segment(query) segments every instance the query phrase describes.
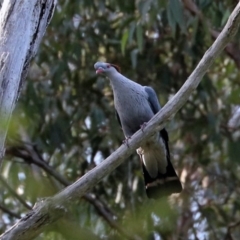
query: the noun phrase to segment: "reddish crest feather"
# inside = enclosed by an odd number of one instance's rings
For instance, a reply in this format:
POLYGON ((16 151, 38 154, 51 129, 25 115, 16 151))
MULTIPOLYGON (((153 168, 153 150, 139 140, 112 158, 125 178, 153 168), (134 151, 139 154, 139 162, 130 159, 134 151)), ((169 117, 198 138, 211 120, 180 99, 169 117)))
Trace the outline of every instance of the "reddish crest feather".
POLYGON ((121 71, 120 67, 116 65, 112 64, 109 64, 113 67, 120 73, 121 71))

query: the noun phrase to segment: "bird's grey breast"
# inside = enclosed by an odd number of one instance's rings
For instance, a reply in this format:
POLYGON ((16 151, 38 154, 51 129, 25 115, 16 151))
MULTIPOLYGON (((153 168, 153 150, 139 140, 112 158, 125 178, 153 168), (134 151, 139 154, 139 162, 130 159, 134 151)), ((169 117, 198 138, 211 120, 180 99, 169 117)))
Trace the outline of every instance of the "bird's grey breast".
POLYGON ((154 114, 153 113, 148 101, 147 95, 142 86, 140 86, 140 85, 136 87, 132 86, 127 86, 127 88, 121 91, 115 92, 114 97, 115 107, 119 115, 122 126, 125 136, 130 136, 134 134, 140 127, 144 122, 148 122, 154 114))

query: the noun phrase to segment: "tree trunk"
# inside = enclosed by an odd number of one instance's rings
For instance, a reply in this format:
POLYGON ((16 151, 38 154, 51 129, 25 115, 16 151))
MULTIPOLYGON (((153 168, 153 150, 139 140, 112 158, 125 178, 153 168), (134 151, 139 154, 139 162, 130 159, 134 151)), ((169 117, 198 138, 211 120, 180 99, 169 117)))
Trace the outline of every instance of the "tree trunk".
POLYGON ((22 83, 26 77, 28 70, 30 61, 35 55, 46 29, 46 28, 50 21, 54 11, 56 3, 56 0, 4 0, 0 12, 0 167, 5 150, 4 145, 10 119, 20 92, 22 83))

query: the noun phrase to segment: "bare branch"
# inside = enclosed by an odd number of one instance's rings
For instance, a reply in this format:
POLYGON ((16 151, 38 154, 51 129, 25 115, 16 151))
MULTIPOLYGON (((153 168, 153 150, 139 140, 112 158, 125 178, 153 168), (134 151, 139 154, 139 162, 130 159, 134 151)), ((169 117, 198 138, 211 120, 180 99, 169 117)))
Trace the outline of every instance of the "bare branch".
POLYGON ((22 203, 28 210, 30 210, 33 208, 23 199, 22 198, 22 197, 14 191, 4 179, 2 176, 0 176, 0 180, 5 187, 17 200, 18 198, 18 201, 22 203))
POLYGON ((80 198, 90 189, 100 181, 104 177, 111 172, 122 163, 128 157, 150 136, 157 130, 163 128, 168 119, 170 119, 186 102, 191 94, 196 88, 206 72, 220 53, 236 33, 238 29, 240 21, 240 3, 238 3, 228 20, 226 25, 213 44, 207 51, 193 72, 182 87, 172 99, 150 120, 145 128, 144 133, 140 130, 133 135, 129 142, 129 147, 123 145, 104 161, 86 174, 77 181, 53 197, 39 203, 27 216, 23 218, 15 225, 2 235, 0 239, 22 240, 31 239, 39 234, 44 228, 64 215, 64 206, 70 202, 80 198))
POLYGON ((0 209, 4 212, 8 214, 13 217, 20 219, 21 217, 21 216, 13 212, 6 207, 1 204, 0 205, 0 209))
POLYGON ((229 129, 233 131, 239 128, 240 126, 240 106, 235 106, 236 107, 233 107, 231 119, 230 117, 228 124, 229 129))
MULTIPOLYGON (((65 186, 67 186, 71 184, 70 182, 52 168, 48 163, 43 160, 33 147, 33 146, 29 144, 25 144, 24 146, 18 147, 11 147, 6 149, 6 154, 12 155, 24 159, 27 163, 32 164, 34 164, 38 166, 44 170, 51 176, 53 177, 65 186)), ((126 230, 121 227, 114 218, 116 218, 117 217, 113 215, 111 210, 107 207, 98 199, 94 195, 90 194, 84 194, 83 199, 84 199, 95 207, 96 210, 99 214, 111 227, 115 229, 122 235, 127 239, 132 240, 141 239, 137 236, 134 236, 134 234, 129 234, 126 230)), ((0 180, 5 181, 1 178, 0 176, 0 180)))
POLYGON ((232 240, 233 238, 231 234, 232 229, 233 229, 240 226, 240 220, 237 221, 232 223, 230 223, 227 227, 227 232, 225 236, 224 240, 232 240))
POLYGON ((71 182, 66 179, 60 174, 56 171, 46 162, 41 158, 39 154, 35 151, 31 145, 25 144, 24 146, 10 147, 6 149, 6 154, 8 154, 19 157, 23 159, 27 162, 31 164, 32 163, 38 166, 43 169, 48 173, 54 177, 56 179, 62 184, 65 186, 67 186, 71 184, 71 182))

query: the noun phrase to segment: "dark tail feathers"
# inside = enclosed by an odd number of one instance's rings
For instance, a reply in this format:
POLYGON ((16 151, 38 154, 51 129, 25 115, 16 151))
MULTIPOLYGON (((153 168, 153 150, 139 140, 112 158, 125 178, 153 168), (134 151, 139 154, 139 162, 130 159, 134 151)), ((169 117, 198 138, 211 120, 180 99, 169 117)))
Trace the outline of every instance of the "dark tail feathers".
POLYGON ((157 198, 166 197, 172 194, 173 193, 180 193, 182 190, 182 186, 180 181, 170 161, 168 159, 168 164, 166 173, 164 174, 158 173, 158 175, 155 179, 151 178, 146 169, 142 161, 142 164, 143 172, 145 183, 147 196, 150 198, 157 198))

